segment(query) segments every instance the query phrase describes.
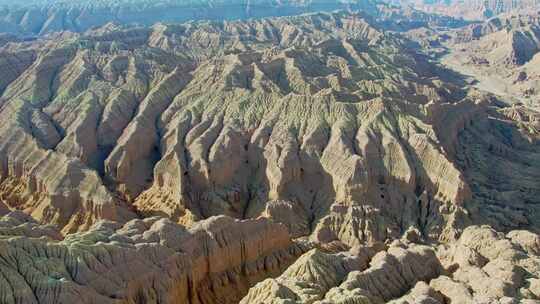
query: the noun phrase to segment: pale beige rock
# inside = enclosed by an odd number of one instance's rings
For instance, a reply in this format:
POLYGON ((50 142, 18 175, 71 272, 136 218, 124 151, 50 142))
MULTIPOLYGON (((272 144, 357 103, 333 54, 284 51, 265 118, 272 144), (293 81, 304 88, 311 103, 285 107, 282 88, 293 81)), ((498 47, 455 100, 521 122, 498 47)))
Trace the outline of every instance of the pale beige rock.
POLYGON ((471 293, 467 287, 464 283, 457 282, 446 276, 442 276, 435 279, 430 282, 430 287, 439 292, 452 303, 457 303, 470 304, 474 303, 473 297, 471 293))
POLYGON ((540 235, 536 234, 529 231, 521 230, 515 230, 508 233, 507 236, 514 243, 520 245, 528 254, 540 256, 540 235))
POLYGON ((534 233, 522 231, 512 231, 506 236, 486 226, 473 226, 466 228, 457 242, 446 249, 442 248, 439 255, 446 266, 453 271, 452 278, 441 278, 431 282, 432 287, 450 298, 456 298, 452 301, 461 301, 502 302, 509 298, 522 298, 535 300, 536 296, 534 290, 540 267, 540 257, 533 251, 524 249, 532 247, 524 246, 526 240, 534 242, 538 236, 534 233), (462 296, 453 290, 465 289, 469 291, 462 296))
POLYGON ((433 250, 429 247, 413 244, 408 247, 402 244, 396 244, 390 246, 386 252, 381 252, 373 257, 369 268, 362 272, 356 271, 349 273, 345 281, 338 287, 329 291, 325 298, 331 303, 334 299, 352 297, 358 297, 358 294, 370 299, 375 302, 388 301, 399 297, 407 293, 409 289, 419 281, 429 280, 436 277, 442 272, 442 268, 433 250))
MULTIPOLYGON (((540 262, 537 255, 529 253, 503 235, 486 226, 471 226, 466 229, 455 244, 441 245, 437 248, 412 242, 405 237, 401 240, 392 242, 388 247, 375 247, 370 250, 366 247, 357 247, 345 254, 327 254, 314 250, 304 255, 278 278, 266 280, 252 287, 241 303, 316 303, 320 304, 341 303, 427 303, 431 304, 444 303, 505 303, 532 302, 538 300, 537 291, 540 262), (330 275, 322 276, 322 272, 330 275)), ((517 231, 508 235, 524 234, 517 231)))
MULTIPOLYGON (((497 100, 452 79, 402 35, 385 31, 384 18, 378 21, 359 13, 336 12, 268 19, 155 25, 151 27, 109 25, 81 34, 60 34, 35 41, 11 42, 0 48, 0 141, 0 202, 0 212, 7 217, 0 222, 0 255, 4 254, 0 290, 7 303, 111 303, 307 303, 311 304, 408 302, 509 303, 516 300, 537 301, 540 264, 538 253, 538 205, 540 172, 535 164, 540 162, 538 113, 524 105, 505 107, 497 100)), ((51 15, 50 30, 63 18, 51 15)))
POLYGON ((306 211, 302 209, 302 207, 292 202, 286 201, 277 200, 267 202, 265 211, 260 215, 263 217, 269 218, 277 222, 283 223, 286 227, 287 226, 292 236, 295 237, 303 236, 309 234, 309 219, 307 218, 306 211))
POLYGON ((540 90, 538 90, 540 71, 538 63, 540 59, 540 34, 537 29, 540 24, 540 15, 537 10, 526 10, 499 15, 489 19, 484 22, 457 29, 451 34, 452 38, 448 45, 451 54, 443 60, 455 70, 474 77, 479 80, 475 87, 499 95, 502 101, 524 105, 539 110, 538 98, 540 90))
MULTIPOLYGON (((383 247, 373 251, 366 255, 356 250, 352 250, 347 254, 326 254, 315 249, 305 254, 283 273, 280 277, 263 281, 251 289, 240 303, 318 303, 322 304, 337 303, 383 303, 404 295, 419 281, 426 280, 437 277, 442 270, 441 266, 433 250, 426 246, 411 244, 395 243, 389 247, 386 252, 383 247)), ((409 299, 426 299, 430 298, 441 299, 442 298, 425 284, 420 284, 409 294, 409 299)), ((395 303, 405 303, 399 300, 395 303)))
POLYGON ((4 303, 151 303, 236 303, 253 283, 271 275, 279 273, 303 251, 302 247, 292 242, 284 226, 264 220, 238 221, 223 216, 206 220, 189 230, 164 218, 152 218, 131 221, 123 225, 117 223, 100 221, 87 232, 72 234, 60 241, 61 235, 50 227, 40 226, 27 216, 20 213, 10 213, 0 219, 1 238, 0 243, 0 254, 5 262, 0 268, 0 297, 4 303))
POLYGON ((485 113, 486 107, 466 98, 455 104, 463 96, 455 85, 441 81, 430 67, 430 63, 410 49, 398 53, 406 41, 388 33, 368 17, 341 12, 259 20, 221 22, 219 27, 206 23, 125 27, 111 24, 83 34, 55 35, 55 39, 7 45, 1 51, 8 59, 15 52, 29 52, 6 80, 0 117, 6 123, 0 127, 1 173, 0 195, 11 208, 25 210, 41 222, 50 222, 62 227, 64 233, 86 230, 99 219, 125 222, 135 217, 134 209, 143 216, 165 216, 187 225, 216 214, 239 218, 269 217, 286 224, 295 236, 312 236, 313 240, 351 247, 400 237, 409 227, 416 227, 424 239, 454 239, 467 217, 461 206, 473 196, 460 166, 445 151, 456 145, 445 133, 458 134, 475 116, 462 113, 485 113), (438 123, 462 116, 459 124, 443 131, 438 123), (300 219, 296 222, 284 215, 289 207, 300 219), (429 102, 443 105, 438 112, 427 109, 429 102))
POLYGON ((422 281, 420 281, 413 287, 409 293, 402 297, 398 299, 388 302, 394 304, 434 304, 445 303, 445 300, 441 294, 436 291, 426 283, 422 281))

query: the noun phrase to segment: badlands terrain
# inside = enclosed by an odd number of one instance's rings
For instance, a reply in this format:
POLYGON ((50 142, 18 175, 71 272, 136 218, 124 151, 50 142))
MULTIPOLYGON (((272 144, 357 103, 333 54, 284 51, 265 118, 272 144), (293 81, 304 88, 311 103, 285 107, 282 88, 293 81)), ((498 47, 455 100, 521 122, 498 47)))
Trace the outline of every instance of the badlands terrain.
MULTIPOLYGON (((540 185, 539 14, 511 12, 475 23, 418 10, 385 5, 353 2, 355 9, 304 14, 282 13, 289 16, 247 19, 236 15, 216 20, 151 19, 138 25, 119 19, 76 28, 57 27, 24 27, 24 17, 4 28, 0 41, 0 303, 148 303, 231 304, 526 303, 540 303, 540 185)), ((95 8, 108 3, 95 1, 95 8)))
POLYGON ((478 87, 488 91, 494 92, 506 99, 524 103, 532 107, 540 106, 538 102, 540 89, 540 12, 533 14, 512 15, 508 14, 493 18, 482 24, 468 26, 456 33, 451 49, 454 50, 442 60, 446 64, 466 75, 473 75, 478 81, 478 87))
POLYGON ((406 6, 411 6, 419 10, 431 13, 440 14, 470 20, 483 20, 491 18, 503 13, 530 13, 540 10, 540 1, 536 0, 390 0, 389 2, 406 6))
POLYGON ((80 32, 112 22, 127 24, 138 24, 151 25, 157 22, 183 22, 195 20, 228 20, 275 16, 285 16, 311 12, 328 11, 339 9, 349 9, 369 11, 374 11, 376 5, 371 1, 299 0, 205 0, 70 0, 0 0, 0 32, 8 32, 26 36, 39 35, 44 35, 60 31, 67 31, 80 32))

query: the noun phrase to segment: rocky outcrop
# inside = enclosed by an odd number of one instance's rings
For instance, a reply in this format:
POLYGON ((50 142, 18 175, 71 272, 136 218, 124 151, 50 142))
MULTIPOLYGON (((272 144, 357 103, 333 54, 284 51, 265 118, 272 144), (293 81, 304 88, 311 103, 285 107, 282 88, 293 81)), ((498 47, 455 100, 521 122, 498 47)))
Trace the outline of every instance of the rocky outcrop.
POLYGON ((489 227, 482 227, 474 226, 466 229, 458 242, 440 251, 441 258, 447 267, 453 271, 452 278, 442 277, 435 280, 430 283, 433 288, 444 294, 453 302, 468 303, 485 302, 496 303, 508 301, 512 299, 523 299, 538 300, 538 279, 540 260, 534 250, 538 235, 523 231, 513 231, 506 235, 498 233, 489 227))
POLYGON ((361 251, 353 251, 345 253, 332 254, 323 252, 319 249, 314 249, 303 255, 280 276, 274 279, 268 279, 259 283, 253 287, 240 303, 277 303, 291 301, 298 303, 314 303, 324 299, 325 295, 332 287, 336 286, 345 279, 348 273, 356 269, 365 268, 372 257, 378 251, 382 250, 384 247, 380 245, 370 248, 362 248, 361 251))
MULTIPOLYGON (((316 250, 306 253, 278 278, 265 280, 251 289, 241 303, 412 303, 513 303, 520 300, 524 303, 537 303, 539 255, 535 252, 539 235, 524 231, 512 231, 506 236, 486 226, 471 226, 466 229, 456 243, 437 248, 412 242, 406 239, 395 241, 387 247, 362 247, 360 251, 336 254, 329 254, 316 250)), ((413 236, 418 236, 417 232, 411 231, 408 238, 414 240, 413 236)))
POLYGON ((62 239, 60 234, 52 228, 39 225, 29 217, 18 212, 11 212, 0 219, 1 247, 0 254, 5 262, 0 266, 1 280, 0 297, 3 303, 143 303, 236 303, 252 284, 269 276, 278 274, 304 250, 303 246, 292 242, 285 227, 265 220, 238 221, 225 217, 217 217, 202 221, 189 230, 162 218, 150 218, 130 221, 123 226, 117 223, 101 221, 86 232, 74 234, 62 239))
MULTIPOLYGON (((364 247, 347 253, 333 254, 324 253, 316 249, 305 254, 276 279, 268 279, 254 286, 240 303, 278 303, 290 301, 298 303, 384 303, 404 295, 414 286, 417 285, 409 297, 424 290, 424 286, 416 283, 430 280, 438 276, 443 270, 434 250, 426 246, 400 242, 392 243, 387 249, 380 245, 369 248, 364 247)), ((433 293, 436 298, 440 295, 433 293)))

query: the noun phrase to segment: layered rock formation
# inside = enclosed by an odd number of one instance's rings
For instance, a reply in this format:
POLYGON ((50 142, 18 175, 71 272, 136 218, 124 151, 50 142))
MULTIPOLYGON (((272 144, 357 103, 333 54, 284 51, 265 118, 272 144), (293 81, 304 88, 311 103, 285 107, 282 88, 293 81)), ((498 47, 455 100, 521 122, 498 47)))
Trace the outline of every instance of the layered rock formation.
MULTIPOLYGON (((64 233, 85 230, 101 219, 124 222, 137 216, 161 215, 188 225, 198 220, 222 214, 238 218, 269 217, 288 225, 295 236, 308 235, 324 243, 339 241, 348 246, 398 237, 413 225, 431 239, 452 239, 467 220, 465 205, 486 192, 470 186, 485 182, 489 188, 491 172, 469 174, 472 167, 486 164, 480 159, 462 165, 460 158, 471 156, 459 135, 474 122, 476 127, 490 123, 490 99, 466 95, 460 88, 438 77, 439 70, 400 37, 370 25, 370 18, 339 13, 243 22, 206 23, 123 29, 109 26, 82 36, 60 36, 53 42, 9 44, 2 50, 5 74, 2 97, 1 156, 1 196, 11 208, 23 210, 40 221, 59 225, 64 233)), ((520 210, 505 211, 522 218, 523 226, 535 222, 537 185, 530 185, 526 201, 520 210)), ((509 177, 510 191, 517 191, 522 180, 520 175, 509 177)), ((508 146, 496 133, 490 140, 491 146, 508 146)), ((535 147, 524 145, 531 158, 539 157, 535 147)), ((517 166, 518 160, 508 156, 506 162, 517 166)), ((513 128, 511 120, 504 130, 513 128)))
POLYGON ((482 89, 493 92, 507 99, 522 102, 529 106, 538 108, 538 90, 540 75, 540 70, 538 65, 540 54, 540 15, 532 12, 528 14, 509 14, 494 18, 482 23, 469 26, 454 32, 448 46, 453 52, 445 59, 449 65, 465 74, 473 76, 480 80, 479 85, 482 89))
POLYGON ((105 221, 99 222, 87 232, 72 234, 64 238, 52 227, 38 224, 30 217, 18 211, 5 213, 0 219, 0 255, 4 261, 0 267, 1 280, 0 299, 6 303, 239 303, 297 303, 462 303, 535 303, 540 299, 540 235, 517 229, 505 235, 485 226, 470 226, 454 244, 433 247, 422 243, 418 230, 409 230, 403 239, 386 244, 378 243, 371 246, 359 246, 345 252, 331 253, 324 249, 312 249, 301 255, 311 245, 292 242, 284 226, 264 220, 237 221, 223 216, 202 221, 190 229, 157 217, 131 221, 123 225, 105 221), (276 278, 264 279, 284 271, 276 278))
POLYGON ((8 36, 0 51, 0 214, 5 215, 0 224, 3 287, 0 298, 7 303, 69 303, 81 295, 89 303, 239 303, 439 303, 537 301, 540 178, 539 113, 526 104, 509 105, 500 98, 467 86, 463 78, 434 63, 415 43, 397 32, 414 27, 360 13, 336 12, 244 21, 211 21, 145 26, 108 25, 83 33, 57 33, 31 42, 8 36))
MULTIPOLYGON (((442 246, 438 249, 406 240, 395 241, 388 246, 363 247, 346 253, 328 254, 315 249, 305 254, 277 278, 265 280, 253 287, 240 303, 316 303, 320 304, 341 303, 395 303, 519 303, 537 303, 540 298, 538 292, 540 258, 538 251, 540 236, 526 231, 513 231, 506 236, 486 226, 472 226, 467 228, 457 242, 450 246, 442 246)), ((412 230, 408 236, 417 243, 417 234, 412 230)))
POLYGON ((525 64, 531 60, 540 49, 539 42, 539 37, 540 15, 535 13, 521 15, 517 14, 510 14, 490 19, 486 22, 469 26, 464 29, 459 31, 455 40, 459 42, 469 43, 469 48, 477 56, 487 61, 485 64, 511 66, 516 65, 520 66, 525 64))
MULTIPOLYGON (((397 37, 370 26, 367 19, 344 14, 330 15, 320 14, 295 18, 214 24, 158 25, 152 28, 119 29, 107 27, 78 38, 69 36, 55 45, 24 44, 7 46, 4 51, 9 77, 4 85, 2 114, 2 196, 11 207, 26 211, 41 221, 59 225, 65 233, 88 229, 98 218, 124 222, 135 216, 134 211, 144 215, 164 215, 185 224, 214 215, 224 214, 239 218, 256 217, 264 215, 267 201, 285 200, 304 222, 303 236, 318 230, 316 238, 326 241, 341 240, 348 244, 399 236, 409 225, 416 225, 434 238, 441 236, 450 218, 472 194, 463 176, 439 145, 441 141, 430 120, 446 114, 431 114, 441 103, 458 101, 462 93, 455 86, 441 82, 428 68, 429 63, 397 37), (342 209, 354 213, 350 221, 333 219, 341 217, 342 209), (9 55, 22 49, 28 53, 28 59, 9 55), (399 215, 402 208, 411 210, 408 216, 399 215), (440 207, 443 212, 429 213, 440 207)), ((474 106, 471 100, 462 100, 455 108, 474 106)))
POLYGON ((0 271, 0 298, 2 303, 236 303, 254 282, 279 273, 295 259, 304 249, 303 245, 292 243, 284 226, 263 220, 238 221, 225 217, 216 217, 200 222, 189 230, 166 219, 152 218, 131 221, 123 225, 111 222, 99 222, 87 232, 74 234, 62 239, 58 232, 49 227, 37 225, 30 217, 19 212, 12 212, 0 218, 0 255, 3 261, 0 271))

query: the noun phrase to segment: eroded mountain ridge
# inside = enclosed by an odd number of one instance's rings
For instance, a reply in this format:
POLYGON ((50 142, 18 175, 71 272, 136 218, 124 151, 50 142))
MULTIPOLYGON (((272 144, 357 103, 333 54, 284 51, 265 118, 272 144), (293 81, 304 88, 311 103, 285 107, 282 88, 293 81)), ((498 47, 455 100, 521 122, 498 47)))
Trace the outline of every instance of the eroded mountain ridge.
POLYGON ((79 293, 90 303, 238 303, 272 303, 379 303, 427 297, 440 302, 461 295, 454 290, 468 290, 461 300, 517 298, 537 300, 538 270, 539 190, 538 113, 522 105, 506 106, 482 91, 464 87, 462 78, 433 63, 413 42, 385 28, 388 24, 367 15, 338 12, 246 21, 199 22, 141 27, 107 26, 81 34, 59 34, 53 39, 6 43, 0 51, 1 87, 0 112, 0 198, 5 206, 3 241, 10 262, 1 267, 6 286, 25 286, 19 293, 2 288, 2 296, 10 303, 64 303, 79 293), (476 285, 478 276, 492 280, 500 289, 486 290, 485 285, 476 285), (51 263, 35 264, 46 256, 51 263), (110 276, 112 284, 99 283, 110 276), (378 286, 394 286, 381 292, 378 286))

